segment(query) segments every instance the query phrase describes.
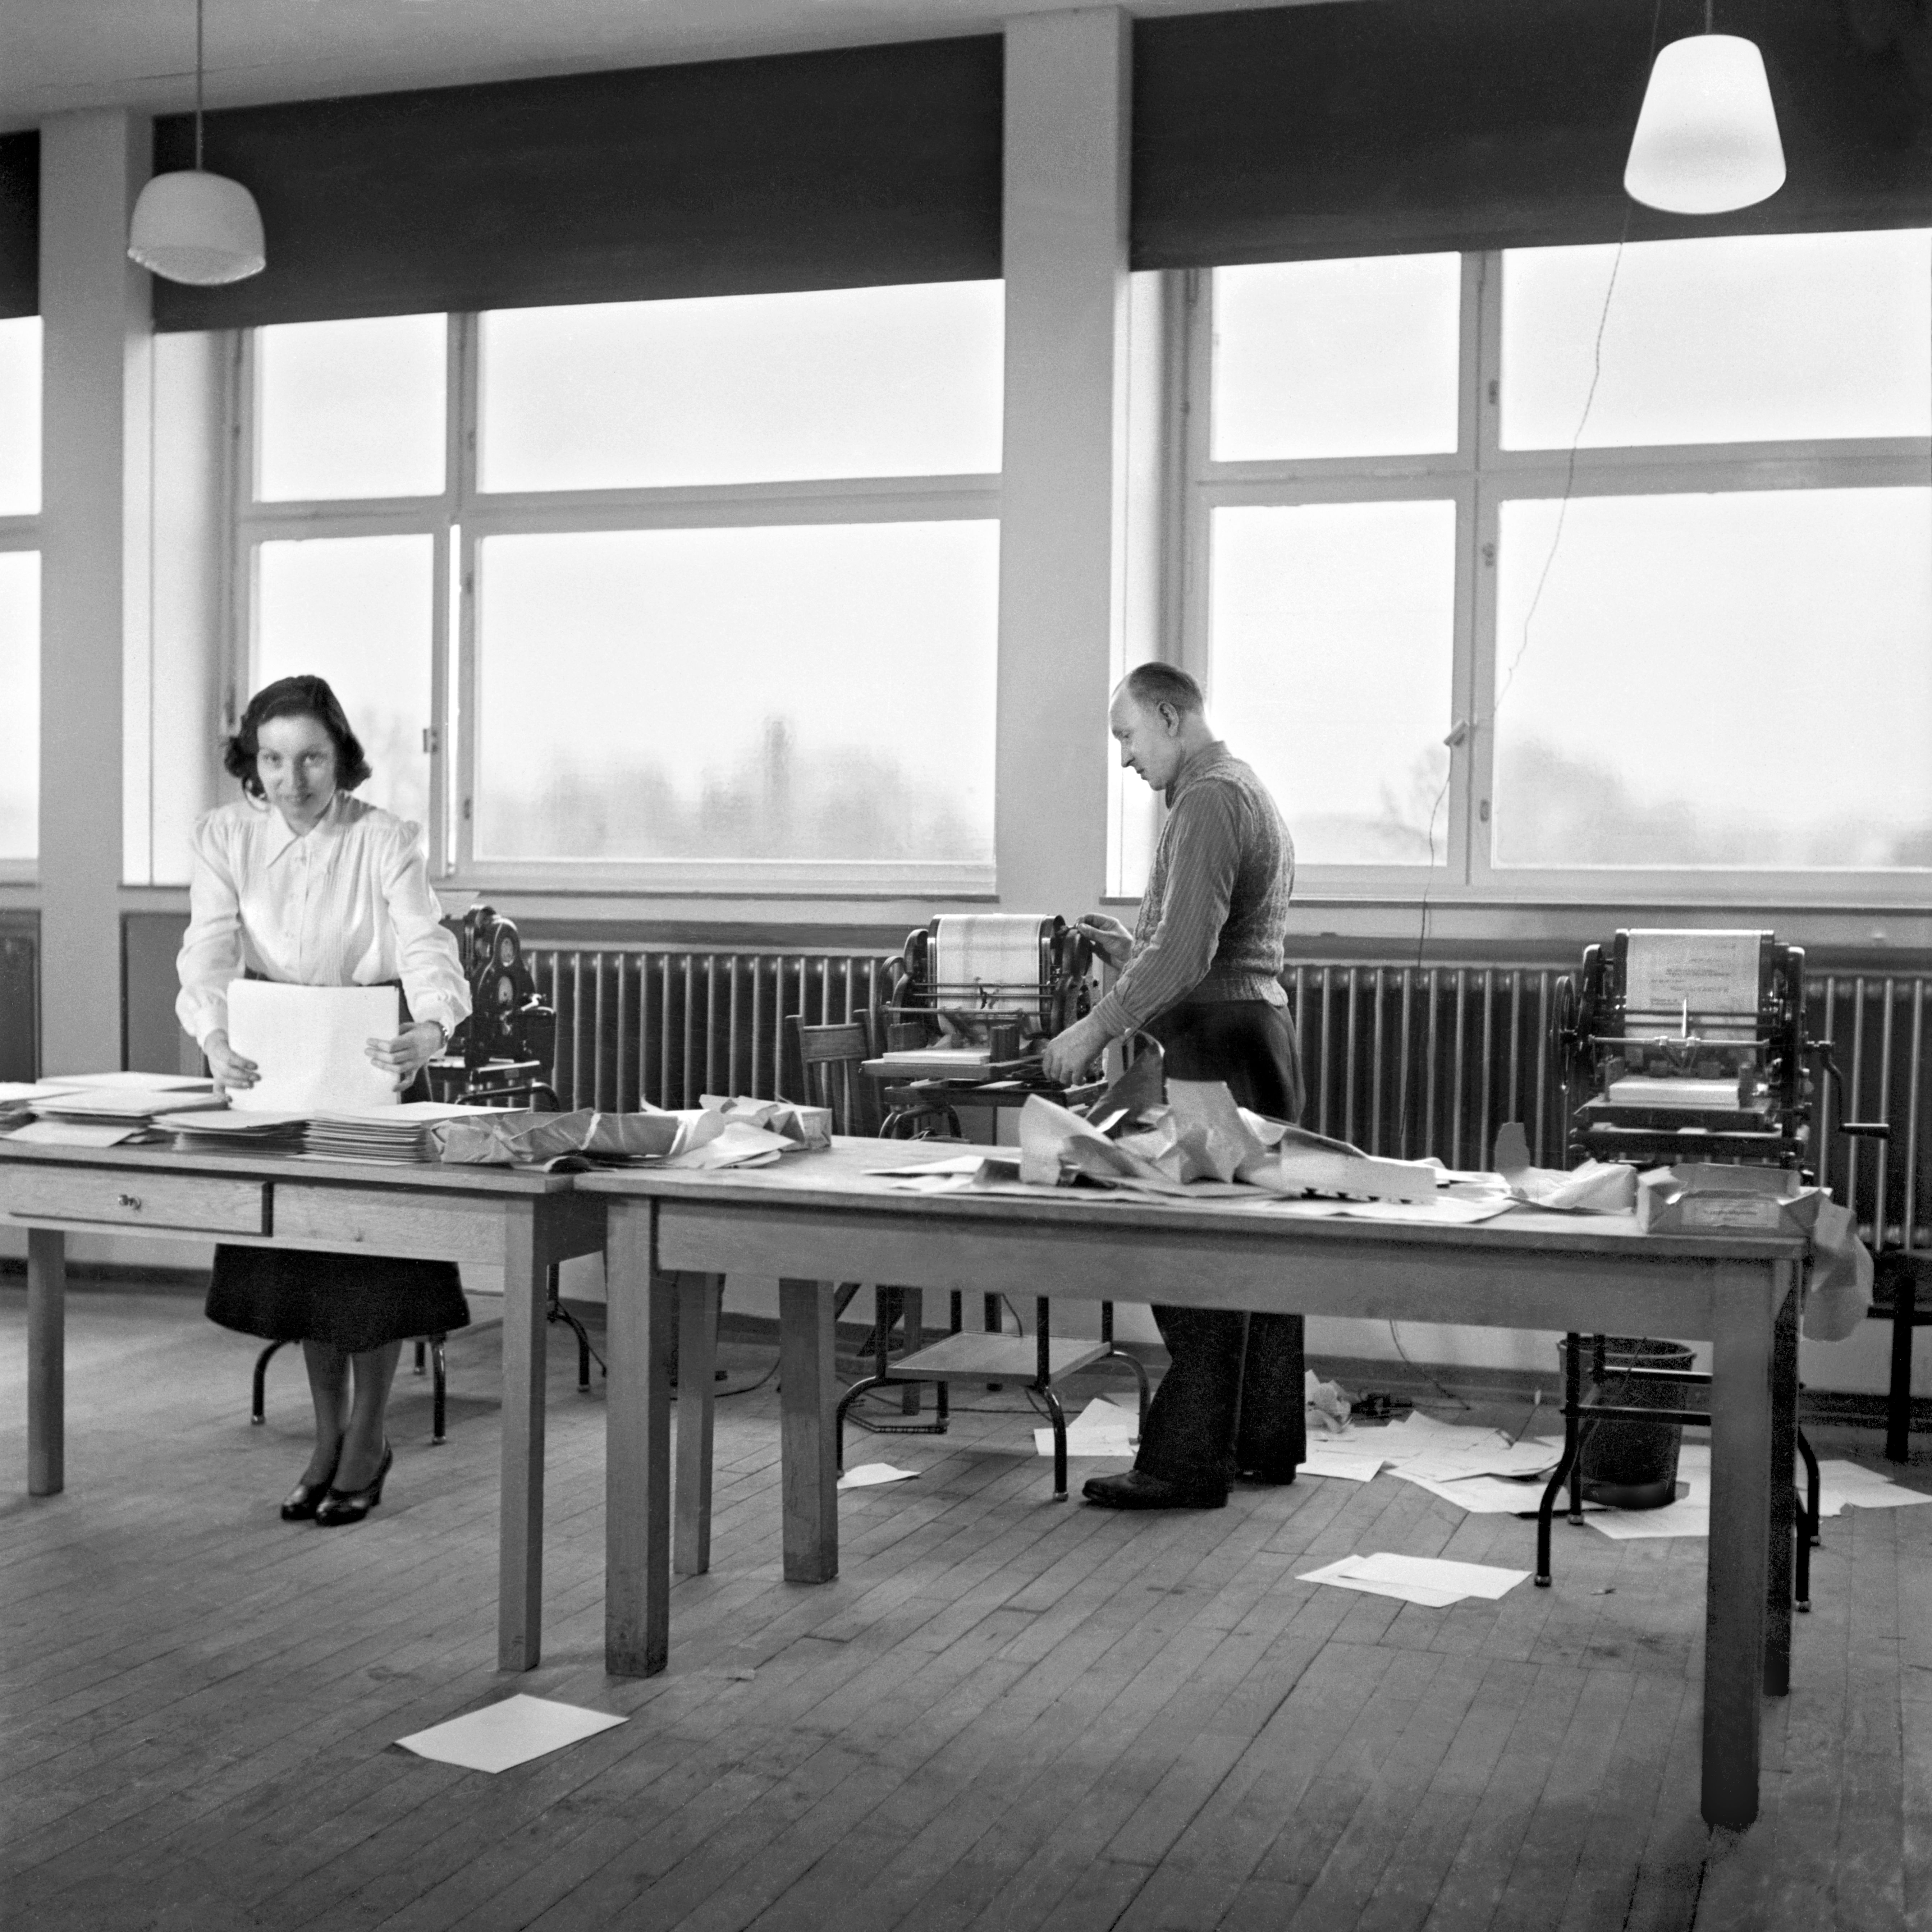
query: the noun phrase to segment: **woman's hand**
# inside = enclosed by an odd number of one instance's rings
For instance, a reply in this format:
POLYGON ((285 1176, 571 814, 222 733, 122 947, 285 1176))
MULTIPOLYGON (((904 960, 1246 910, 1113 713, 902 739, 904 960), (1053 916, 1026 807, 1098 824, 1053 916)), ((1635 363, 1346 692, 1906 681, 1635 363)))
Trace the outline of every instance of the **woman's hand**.
POLYGON ((224 1028, 212 1030, 202 1043, 202 1051, 210 1066, 218 1093, 247 1089, 255 1084, 259 1076, 259 1065, 232 1051, 224 1028))
POLYGON ((433 1021, 413 1022, 392 1039, 370 1038, 366 1043, 365 1053, 373 1064, 392 1074, 399 1091, 409 1087, 422 1067, 438 1056, 446 1043, 446 1035, 440 1023, 433 1021))
POLYGON ((1104 959, 1117 970, 1125 964, 1132 950, 1132 934, 1118 920, 1105 914, 1090 913, 1074 921, 1074 929, 1087 938, 1104 959))

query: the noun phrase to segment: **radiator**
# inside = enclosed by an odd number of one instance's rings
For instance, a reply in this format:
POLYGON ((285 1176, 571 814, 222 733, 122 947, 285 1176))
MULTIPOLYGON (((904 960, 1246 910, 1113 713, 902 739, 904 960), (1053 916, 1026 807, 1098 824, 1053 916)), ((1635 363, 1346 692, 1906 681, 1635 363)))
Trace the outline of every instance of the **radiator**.
POLYGON ((878 1005, 882 992, 883 960, 878 953, 788 952, 760 949, 708 952, 636 946, 562 949, 535 944, 524 954, 541 998, 558 1016, 553 1082, 566 1108, 634 1110, 641 1101, 662 1107, 694 1107, 704 1093, 802 1098, 784 1021, 800 1014, 808 1024, 845 1022, 878 1005))
MULTIPOLYGON (((1325 962, 1292 964, 1285 976, 1300 1031, 1307 1090, 1304 1124, 1377 1154, 1410 1159, 1433 1154, 1452 1167, 1486 1167, 1498 1126, 1520 1120, 1540 1162, 1562 1166, 1564 1123, 1551 1032, 1561 968, 1534 964, 1325 962)), ((709 952, 644 946, 557 947, 537 944, 527 954, 540 994, 559 1016, 554 1080, 565 1105, 620 1110, 638 1106, 694 1106, 704 1092, 800 1096, 783 1021, 794 1013, 812 1024, 844 1022, 878 1005, 884 964, 878 954, 754 949, 709 952)), ((1925 1123, 1932 1090, 1925 1018, 1932 977, 1828 974, 1813 970, 1807 991, 1812 1035, 1834 1041, 1845 1092, 1820 1098, 1820 1176, 1888 1246, 1932 1247, 1932 1136, 1925 1123), (1890 1146, 1854 1150, 1831 1130, 1839 1118, 1891 1120, 1890 1146)))

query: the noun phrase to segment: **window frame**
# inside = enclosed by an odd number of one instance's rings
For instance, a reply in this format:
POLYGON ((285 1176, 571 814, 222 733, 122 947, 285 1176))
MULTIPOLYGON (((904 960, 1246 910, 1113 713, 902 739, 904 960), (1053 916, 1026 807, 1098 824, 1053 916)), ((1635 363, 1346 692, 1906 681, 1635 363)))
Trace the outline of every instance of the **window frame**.
POLYGON ((480 544, 490 537, 520 534, 954 520, 1000 521, 1001 478, 998 472, 546 491, 483 491, 478 484, 481 318, 471 311, 446 316, 445 488, 435 496, 260 502, 254 495, 260 416, 254 331, 238 334, 234 404, 236 413, 229 688, 235 716, 253 688, 259 629, 256 555, 262 542, 308 537, 428 533, 434 538, 430 848, 432 876, 454 888, 484 892, 853 899, 990 896, 996 890, 995 861, 923 861, 484 860, 474 854, 480 675, 478 620, 480 544))
MULTIPOLYGON (((44 503, 34 512, 0 514, 0 553, 32 552, 38 556, 44 550, 40 528, 44 503)), ((40 877, 41 856, 38 829, 35 854, 29 858, 0 857, 0 886, 37 884, 40 877)), ((44 391, 45 332, 42 332, 40 346, 43 394, 44 391)), ((40 592, 44 611, 44 571, 42 566, 40 592)))
POLYGON ((1181 310, 1185 391, 1180 468, 1179 661, 1213 690, 1209 610, 1213 512, 1222 507, 1433 499, 1456 502, 1457 521, 1451 712, 1442 721, 1452 759, 1435 866, 1302 864, 1297 878, 1300 902, 1484 907, 1761 907, 1772 903, 1823 911, 1891 910, 1923 906, 1932 871, 1500 867, 1492 861, 1488 812, 1494 795, 1492 701, 1498 654, 1496 560, 1501 506, 1508 501, 1631 495, 1932 485, 1932 438, 1900 437, 1545 450, 1504 449, 1500 443, 1503 253, 1465 253, 1461 298, 1458 449, 1451 454, 1216 463, 1211 458, 1213 271, 1186 271, 1181 310))

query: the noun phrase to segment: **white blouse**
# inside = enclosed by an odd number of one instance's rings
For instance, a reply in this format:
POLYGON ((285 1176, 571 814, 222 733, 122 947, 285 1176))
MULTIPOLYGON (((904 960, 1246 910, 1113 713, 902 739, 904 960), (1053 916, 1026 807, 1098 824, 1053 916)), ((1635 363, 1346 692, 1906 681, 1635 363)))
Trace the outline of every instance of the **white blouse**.
POLYGON ((194 836, 190 922, 176 964, 182 987, 176 1008, 182 1023, 200 1044, 227 1023, 227 987, 247 969, 273 981, 317 986, 374 985, 400 980, 412 1018, 440 1022, 448 1034, 470 1012, 472 1004, 454 936, 440 924, 442 908, 429 883, 419 826, 338 790, 322 819, 304 836, 293 833, 278 811, 244 799, 213 809, 198 822, 194 836))

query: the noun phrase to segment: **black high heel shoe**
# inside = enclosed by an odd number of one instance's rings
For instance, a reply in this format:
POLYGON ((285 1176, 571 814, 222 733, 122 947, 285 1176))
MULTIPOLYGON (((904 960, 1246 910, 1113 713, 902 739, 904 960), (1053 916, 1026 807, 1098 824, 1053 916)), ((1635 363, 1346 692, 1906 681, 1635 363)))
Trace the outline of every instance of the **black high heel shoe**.
POLYGON ((393 1450, 386 1440, 382 1460, 371 1482, 359 1490, 346 1491, 332 1486, 316 1511, 314 1519, 318 1526, 343 1526, 361 1522, 380 1501, 384 1481, 393 1461, 393 1450))
POLYGON ((339 1444, 336 1459, 325 1476, 318 1482, 299 1481, 281 1504, 280 1514, 283 1520, 292 1522, 313 1520, 317 1514, 328 1492, 340 1462, 340 1450, 339 1444))

